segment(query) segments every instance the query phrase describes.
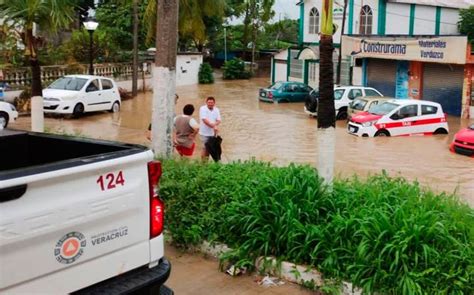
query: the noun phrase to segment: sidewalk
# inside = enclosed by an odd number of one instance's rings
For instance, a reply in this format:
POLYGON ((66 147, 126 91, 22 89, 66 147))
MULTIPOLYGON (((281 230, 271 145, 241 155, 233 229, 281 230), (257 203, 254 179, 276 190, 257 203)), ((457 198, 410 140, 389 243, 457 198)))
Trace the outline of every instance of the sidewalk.
POLYGON ((265 295, 276 294, 285 295, 289 294, 296 295, 300 295, 319 294, 316 292, 312 292, 298 285, 287 282, 280 286, 265 287, 258 285, 255 273, 250 275, 245 274, 237 277, 232 277, 224 273, 219 271, 219 263, 217 259, 213 258, 205 258, 204 254, 198 253, 190 254, 179 250, 167 243, 165 245, 165 255, 172 265, 171 275, 166 284, 168 287, 172 288, 175 294, 187 294, 228 295, 242 295, 265 295))

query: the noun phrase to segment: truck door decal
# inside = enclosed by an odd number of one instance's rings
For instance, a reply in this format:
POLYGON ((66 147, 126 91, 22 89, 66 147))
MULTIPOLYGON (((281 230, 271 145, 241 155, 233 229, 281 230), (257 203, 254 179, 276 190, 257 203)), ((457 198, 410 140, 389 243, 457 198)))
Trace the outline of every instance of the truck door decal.
POLYGON ((125 182, 122 171, 119 171, 116 176, 114 173, 109 173, 104 176, 105 175, 102 175, 98 178, 96 182, 98 183, 102 191, 113 189, 117 187, 119 185, 124 186, 125 182), (105 182, 107 182, 107 186, 105 186, 105 182))

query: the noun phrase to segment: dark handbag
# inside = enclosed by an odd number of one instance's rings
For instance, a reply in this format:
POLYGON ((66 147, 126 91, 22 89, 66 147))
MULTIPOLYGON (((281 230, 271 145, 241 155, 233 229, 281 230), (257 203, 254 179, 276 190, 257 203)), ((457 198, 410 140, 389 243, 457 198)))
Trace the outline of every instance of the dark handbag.
POLYGON ((217 162, 221 160, 222 149, 221 148, 222 139, 221 136, 217 135, 219 136, 212 137, 206 142, 205 146, 207 150, 211 156, 214 161, 217 162))

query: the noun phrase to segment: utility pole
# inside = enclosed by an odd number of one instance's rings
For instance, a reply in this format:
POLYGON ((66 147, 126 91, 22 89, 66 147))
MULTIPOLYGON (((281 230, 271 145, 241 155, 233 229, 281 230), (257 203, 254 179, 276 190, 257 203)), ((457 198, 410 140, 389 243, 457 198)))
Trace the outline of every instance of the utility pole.
POLYGON ((138 24, 139 20, 138 15, 138 0, 133 0, 133 54, 132 85, 132 97, 135 97, 137 95, 138 81, 138 24))
POLYGON ((343 15, 341 32, 339 45, 340 45, 339 49, 338 60, 337 75, 336 84, 339 85, 340 85, 341 77, 341 72, 342 46, 342 38, 344 33, 345 27, 346 18, 346 14, 348 2, 348 0, 344 0, 343 15))
POLYGON ((153 95, 152 118, 152 145, 156 156, 161 157, 170 157, 172 154, 172 142, 171 138, 172 132, 175 103, 176 83, 176 63, 177 47, 178 25, 178 0, 161 0, 157 2, 156 47, 155 65, 153 71, 153 95))

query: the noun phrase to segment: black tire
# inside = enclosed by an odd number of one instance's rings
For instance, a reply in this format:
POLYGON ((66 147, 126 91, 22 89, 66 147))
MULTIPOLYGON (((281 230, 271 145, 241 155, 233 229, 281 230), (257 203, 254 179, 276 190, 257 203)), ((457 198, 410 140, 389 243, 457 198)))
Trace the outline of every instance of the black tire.
POLYGON ((390 134, 387 130, 381 129, 383 130, 379 130, 375 133, 375 137, 389 137, 390 135, 390 134))
POLYGON ((448 131, 446 129, 442 128, 438 128, 438 130, 437 128, 433 134, 436 135, 444 134, 448 134, 448 131))
POLYGON ((109 111, 113 113, 116 113, 120 111, 120 104, 117 100, 116 102, 114 102, 110 110, 109 111))
POLYGON ((9 122, 9 118, 8 114, 4 112, 0 112, 0 129, 6 128, 7 127, 9 122))
POLYGON ((339 111, 336 117, 336 120, 347 120, 348 116, 347 109, 344 109, 339 111))
POLYGON ((73 112, 73 116, 75 117, 79 117, 80 116, 84 113, 84 105, 82 103, 78 103, 74 108, 73 112))

